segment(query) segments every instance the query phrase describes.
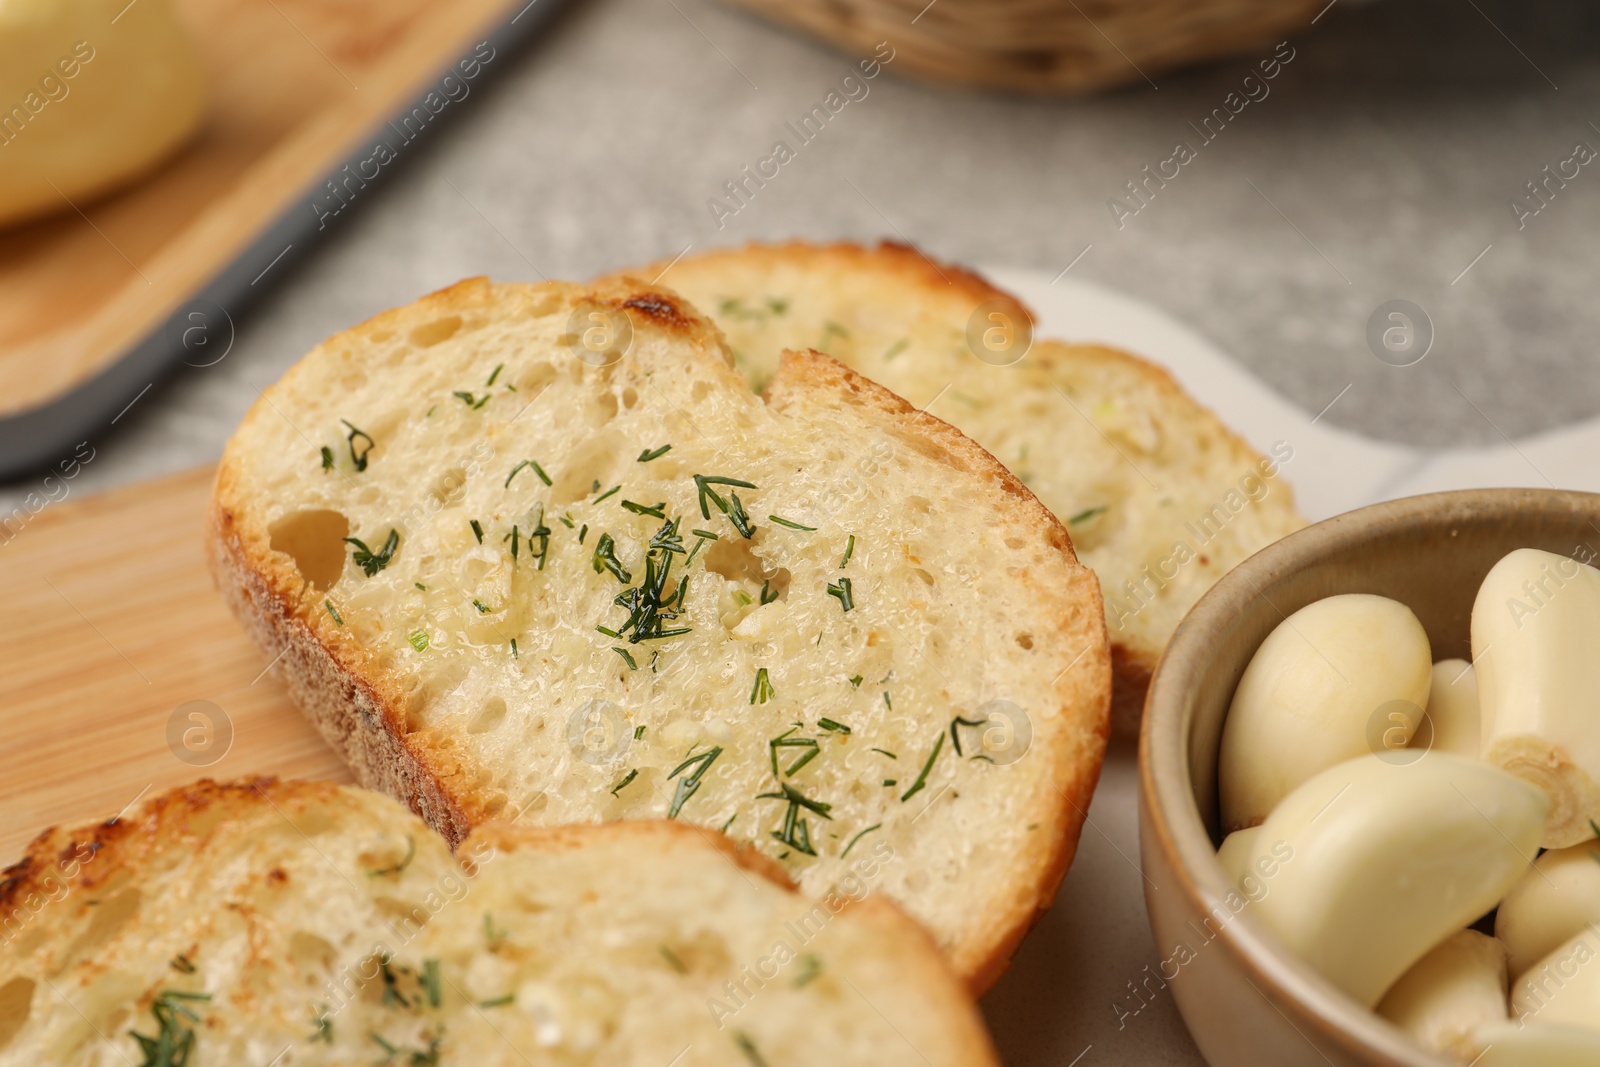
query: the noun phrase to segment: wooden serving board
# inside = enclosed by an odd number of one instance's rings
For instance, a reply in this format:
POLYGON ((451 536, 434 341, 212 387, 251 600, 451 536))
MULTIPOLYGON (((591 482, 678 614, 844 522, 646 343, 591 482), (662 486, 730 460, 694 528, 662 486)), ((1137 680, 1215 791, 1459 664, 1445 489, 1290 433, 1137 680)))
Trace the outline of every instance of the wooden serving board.
POLYGON ((10 543, 0 544, 0 588, 6 595, 0 617, 0 663, 4 664, 5 691, 0 789, 0 867, 16 860, 31 837, 52 824, 114 817, 137 797, 205 777, 229 778, 258 773, 349 781, 348 771, 294 706, 215 592, 200 551, 202 523, 214 471, 209 467, 45 508, 10 543), (177 734, 200 729, 177 748, 196 763, 182 760, 168 743, 169 723, 178 707, 193 701, 207 701, 225 714, 233 732, 232 745, 217 759, 223 730, 205 735, 206 720, 183 717, 177 734))
MULTIPOLYGON (((162 325, 183 302, 239 256, 276 221, 299 210, 314 230, 319 217, 311 202, 326 178, 355 148, 373 143, 385 121, 422 94, 503 21, 517 19, 534 5, 526 0, 178 0, 177 5, 196 38, 208 74, 210 109, 197 139, 145 181, 100 200, 68 206, 55 216, 0 232, 0 417, 36 408, 81 385, 162 325)), ((475 88, 458 73, 438 117, 447 117, 475 88)), ((510 60, 498 55, 480 66, 479 77, 510 60)), ((398 132, 386 135, 406 155, 410 141, 398 132)))

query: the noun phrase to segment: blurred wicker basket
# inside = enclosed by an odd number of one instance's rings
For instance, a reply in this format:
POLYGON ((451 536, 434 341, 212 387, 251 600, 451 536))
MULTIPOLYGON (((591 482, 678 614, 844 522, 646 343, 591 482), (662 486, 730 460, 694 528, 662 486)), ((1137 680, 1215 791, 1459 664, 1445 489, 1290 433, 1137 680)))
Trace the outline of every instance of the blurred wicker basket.
POLYGON ((888 41, 896 51, 891 69, 946 83, 1049 94, 1080 94, 1143 80, 1179 66, 1270 46, 1315 17, 1328 0, 936 0, 931 5, 925 0, 727 0, 823 38, 848 51, 868 56, 879 42, 888 41))

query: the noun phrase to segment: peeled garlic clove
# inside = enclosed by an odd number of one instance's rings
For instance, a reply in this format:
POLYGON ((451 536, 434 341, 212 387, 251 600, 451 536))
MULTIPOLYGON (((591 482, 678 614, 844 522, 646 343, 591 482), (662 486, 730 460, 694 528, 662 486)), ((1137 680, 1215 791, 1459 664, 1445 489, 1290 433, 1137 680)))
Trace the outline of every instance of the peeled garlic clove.
POLYGON ((1600 934, 1590 928, 1560 945, 1515 981, 1511 998, 1512 1014, 1519 1020, 1600 1028, 1600 934))
POLYGON ((1427 708, 1427 717, 1431 725, 1431 736, 1427 739, 1431 750, 1448 752, 1477 760, 1481 752, 1481 726, 1478 687, 1474 669, 1468 661, 1458 659, 1442 660, 1433 665, 1431 686, 1427 708))
POLYGON ((1473 1063, 1475 1067, 1593 1067, 1600 1062, 1600 1032, 1586 1028, 1536 1022, 1526 1023, 1500 1022, 1481 1028, 1474 1036, 1483 1051, 1473 1063))
POLYGON ((1511 978, 1518 978, 1570 938, 1591 927, 1600 927, 1600 841, 1592 840, 1588 843, 1543 853, 1501 903, 1496 916, 1495 934, 1508 948, 1511 978))
POLYGON ((1436 945, 1488 912, 1523 875, 1536 851, 1549 803, 1540 791, 1520 779, 1477 762, 1444 753, 1429 753, 1412 765, 1394 765, 1374 754, 1347 761, 1312 778, 1283 800, 1264 823, 1252 849, 1253 863, 1272 842, 1286 845, 1293 859, 1281 863, 1254 906, 1254 915, 1312 967, 1364 1005, 1372 1008, 1401 976, 1436 945))
POLYGON ((1236 831, 1227 835, 1219 849, 1217 855, 1220 864, 1228 874, 1232 884, 1237 886, 1248 869, 1251 848, 1260 831, 1258 826, 1236 831))
POLYGON ((1497 939, 1469 929, 1457 932, 1423 957, 1385 994, 1376 1011, 1405 1030, 1423 1047, 1469 1064, 1481 1050, 1471 1036, 1479 1027, 1508 1018, 1507 952, 1497 939))
POLYGON ((1252 658, 1237 687, 1223 731, 1218 769, 1223 829, 1229 831, 1260 824, 1282 798, 1307 779, 1330 766, 1374 750, 1369 728, 1377 718, 1380 744, 1403 749, 1420 722, 1431 684, 1431 654, 1426 634, 1413 613, 1399 602, 1375 595, 1345 594, 1322 599, 1292 614, 1269 635, 1252 658))
POLYGON ((1539 785, 1552 801, 1543 847, 1564 848, 1592 836, 1589 821, 1600 818, 1600 572, 1562 555, 1523 548, 1507 555, 1490 570, 1475 599, 1471 626, 1483 724, 1482 759, 1539 785))

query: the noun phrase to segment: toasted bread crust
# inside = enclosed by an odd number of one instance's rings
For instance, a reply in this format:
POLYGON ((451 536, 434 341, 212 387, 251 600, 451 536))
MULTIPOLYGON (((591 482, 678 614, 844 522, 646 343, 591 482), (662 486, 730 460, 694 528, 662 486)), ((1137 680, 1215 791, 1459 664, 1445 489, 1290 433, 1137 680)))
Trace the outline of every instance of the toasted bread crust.
MULTIPOLYGON (((222 597, 276 666, 296 703, 351 768, 358 783, 398 797, 457 848, 473 830, 506 814, 488 810, 479 797, 461 787, 456 756, 407 731, 404 695, 395 679, 330 613, 287 558, 272 550, 262 519, 249 508, 253 493, 231 448, 220 464, 207 522, 207 558, 222 597)), ((1004 973, 1019 942, 1050 904, 1070 863, 1098 776, 1108 733, 1111 671, 1099 583, 1077 560, 1064 527, 998 460, 953 427, 926 413, 825 355, 792 353, 769 394, 769 403, 781 410, 787 397, 808 390, 842 391, 883 418, 893 432, 918 438, 1001 495, 1004 509, 1043 534, 1046 543, 1066 561, 1074 579, 1064 587, 1039 589, 1043 625, 1054 624, 1082 655, 1056 682, 1056 735, 1048 746, 1056 765, 1041 778, 1055 794, 1028 797, 1028 815, 1040 828, 1040 842, 1002 905, 991 910, 950 962, 975 994, 985 990, 1004 973)), ((634 312, 635 329, 654 330, 695 347, 699 356, 732 365, 717 328, 675 293, 622 278, 589 289, 561 287, 600 304, 634 312)), ((388 311, 325 342, 321 348, 357 358, 364 335, 397 331, 498 299, 486 279, 469 279, 401 308, 388 311)), ((282 418, 266 393, 245 419, 282 418)), ((995 292, 973 274, 956 273, 975 295, 995 292)), ((749 850, 736 861, 753 868, 772 862, 749 850)), ((913 270, 922 257, 903 247, 894 252, 913 270)), ((290 370, 285 380, 306 371, 309 358, 290 370)))

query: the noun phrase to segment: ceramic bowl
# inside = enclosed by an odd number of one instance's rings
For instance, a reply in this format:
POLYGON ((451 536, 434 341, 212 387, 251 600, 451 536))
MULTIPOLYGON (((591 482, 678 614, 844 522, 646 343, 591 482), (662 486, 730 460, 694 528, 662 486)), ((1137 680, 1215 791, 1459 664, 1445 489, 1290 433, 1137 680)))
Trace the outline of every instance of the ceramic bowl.
POLYGON ((1160 959, 1144 980, 1152 997, 1169 989, 1203 1055, 1213 1067, 1437 1067, 1448 1062, 1416 1047, 1398 1030, 1323 979, 1258 926, 1214 856, 1218 842, 1216 765, 1222 727, 1235 687, 1258 645, 1286 616, 1318 599, 1341 593, 1376 593, 1407 603, 1426 629, 1435 659, 1470 658, 1470 614, 1478 587, 1492 565, 1515 548, 1530 547, 1593 559, 1600 542, 1600 494, 1506 489, 1429 494, 1363 508, 1308 527, 1254 555, 1218 581, 1179 625, 1149 686, 1140 749, 1141 845, 1147 907, 1160 959))

